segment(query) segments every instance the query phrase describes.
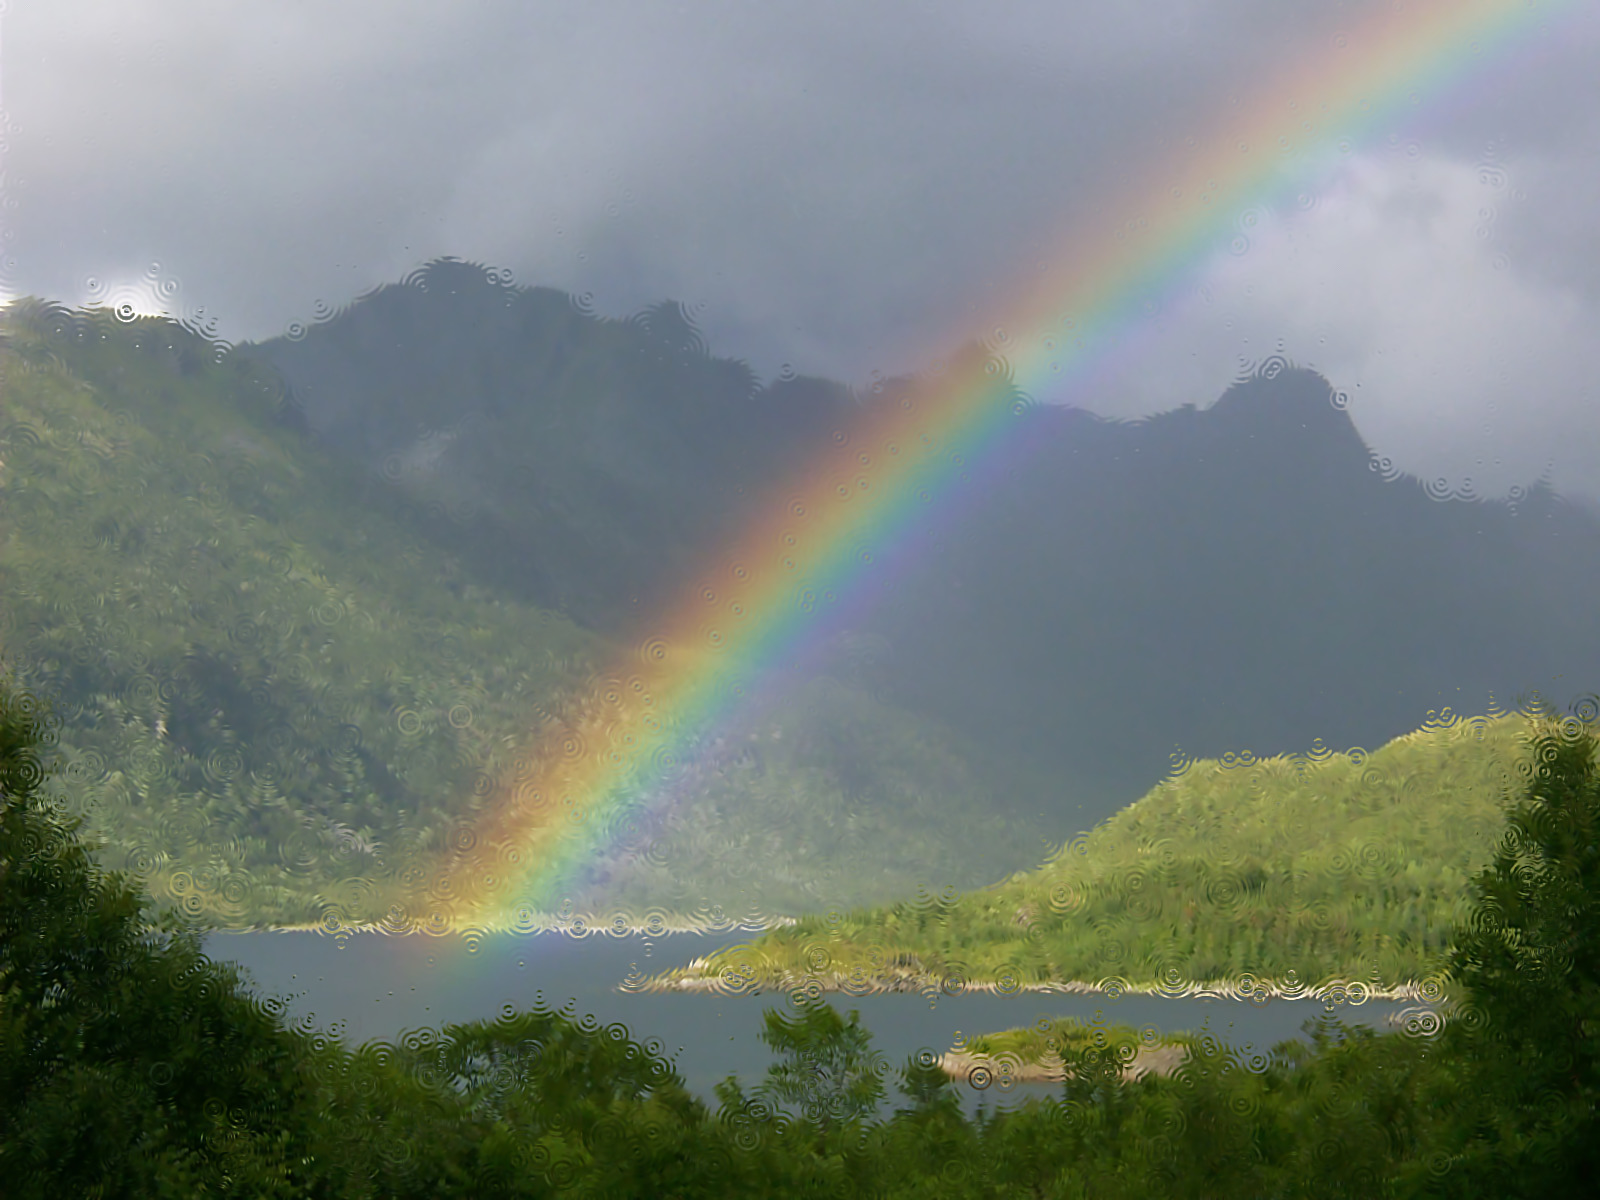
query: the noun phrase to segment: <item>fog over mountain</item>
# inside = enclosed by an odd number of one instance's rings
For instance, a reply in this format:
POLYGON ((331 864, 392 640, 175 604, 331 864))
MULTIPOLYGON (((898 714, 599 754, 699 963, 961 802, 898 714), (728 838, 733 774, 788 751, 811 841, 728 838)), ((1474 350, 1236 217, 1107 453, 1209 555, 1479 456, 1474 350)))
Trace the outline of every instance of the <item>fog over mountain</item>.
POLYGON ((1269 755, 1312 744, 1375 746, 1447 706, 1470 714, 1535 688, 1565 703, 1564 682, 1581 682, 1600 661, 1600 638, 1580 598, 1600 583, 1600 521, 1537 486, 1514 502, 1443 500, 1371 457, 1325 381, 1310 372, 1287 370, 1238 384, 1207 409, 1186 408, 1133 424, 1106 422, 1069 409, 1030 413, 1043 443, 996 494, 975 499, 965 521, 875 620, 895 640, 905 697, 922 696, 936 712, 1067 768, 1082 763, 1116 791, 1138 790, 1167 767, 1169 750, 1202 756, 1246 749, 1269 755))
POLYGON ((1000 12, 947 0, 670 5, 624 0, 596 8, 534 0, 482 0, 468 8, 392 0, 347 0, 334 7, 241 2, 224 17, 155 1, 13 0, 0 15, 6 254, 0 255, 0 300, 26 294, 199 320, 230 341, 269 338, 444 254, 491 262, 522 280, 590 296, 600 312, 622 316, 667 295, 684 302, 717 348, 775 379, 786 364, 866 388, 873 377, 916 371, 1003 323, 1019 354, 1043 359, 1069 291, 1017 312, 1033 280, 1072 276, 1070 245, 1117 236, 1133 189, 1164 194, 1186 145, 1213 145, 1208 161, 1227 178, 1240 114, 1342 103, 1342 87, 1367 88, 1358 64, 1387 62, 1395 93, 1370 81, 1372 109, 1321 131, 1332 158, 1298 160, 1292 182, 1231 201, 1184 270, 1159 270, 1135 317, 1095 347, 1112 365, 1095 387, 1041 382, 1037 399, 1127 418, 1213 400, 1243 361, 1283 352, 1348 391, 1362 435, 1408 471, 1497 494, 1548 469, 1557 488, 1600 497, 1600 421, 1582 355, 1573 354, 1600 315, 1600 247, 1589 199, 1597 189, 1599 13, 1582 4, 1512 4, 1499 34, 1427 72, 1377 30, 1472 5, 1370 1, 1161 0, 1089 13, 1040 0, 1018 0, 1000 12))
MULTIPOLYGON (((1539 688, 1555 701, 1600 665, 1600 635, 1580 598, 1600 593, 1600 519, 1537 484, 1504 502, 1445 498, 1371 454, 1350 419, 1347 400, 1318 375, 1272 360, 1211 404, 1121 423, 1070 408, 1030 407, 1010 437, 1028 450, 947 508, 956 518, 868 612, 820 618, 884 648, 879 682, 899 704, 935 715, 965 733, 984 757, 1062 781, 1016 792, 1018 805, 1096 818, 1136 796, 1169 768, 1172 756, 1380 744, 1447 706, 1473 713, 1539 688)), ((470 264, 439 263, 293 339, 243 348, 282 370, 316 435, 360 464, 376 488, 399 488, 417 500, 419 520, 488 579, 600 629, 642 637, 662 605, 751 513, 774 470, 791 467, 884 398, 797 376, 762 387, 740 363, 713 358, 681 309, 663 304, 626 321, 600 319, 557 291, 513 288, 470 264)))

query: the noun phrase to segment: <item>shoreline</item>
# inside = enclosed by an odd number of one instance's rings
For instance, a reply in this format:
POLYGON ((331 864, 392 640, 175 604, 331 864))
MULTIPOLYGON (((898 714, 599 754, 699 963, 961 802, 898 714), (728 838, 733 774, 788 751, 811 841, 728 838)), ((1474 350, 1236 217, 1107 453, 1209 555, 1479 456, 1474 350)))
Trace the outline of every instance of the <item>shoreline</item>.
POLYGON ((1123 995, 1158 996, 1165 998, 1246 1000, 1264 1003, 1274 1000, 1320 1000, 1334 1004, 1360 1005, 1370 1000, 1431 1003, 1425 993, 1436 990, 1414 981, 1383 988, 1356 981, 1335 981, 1311 986, 1260 981, 1244 988, 1236 981, 1191 982, 1179 986, 1106 980, 1095 982, 1075 980, 1009 985, 986 980, 963 981, 953 987, 940 977, 924 974, 865 978, 834 973, 802 976, 789 973, 762 979, 736 977, 736 983, 725 983, 721 977, 696 973, 708 963, 703 958, 676 972, 655 976, 635 988, 643 992, 706 992, 720 994, 744 994, 759 991, 790 991, 801 988, 853 995, 918 994, 933 992, 953 996, 972 992, 1002 995, 1045 994, 1076 995, 1103 995, 1114 999, 1123 995))
POLYGON ((779 917, 743 921, 727 920, 699 925, 672 923, 646 925, 630 924, 618 926, 611 920, 600 921, 579 916, 571 918, 544 918, 536 922, 500 925, 436 928, 421 923, 399 928, 384 922, 341 922, 335 929, 320 923, 267 924, 202 928, 204 934, 316 933, 325 936, 339 936, 356 934, 382 934, 392 936, 464 937, 469 935, 486 936, 525 936, 554 933, 576 938, 600 936, 621 937, 657 937, 678 934, 712 935, 730 933, 760 934, 797 924, 797 918, 779 917))
MULTIPOLYGON (((635 993, 697 993, 740 995, 801 989, 848 995, 936 994, 950 997, 976 993, 997 995, 1154 996, 1172 999, 1211 999, 1255 1002, 1320 1000, 1335 1005, 1359 1006, 1370 1000, 1436 1004, 1444 998, 1437 984, 1410 981, 1382 988, 1361 981, 1337 980, 1315 985, 1255 980, 1247 987, 1234 980, 1191 981, 1177 986, 1152 982, 1067 980, 1005 985, 993 980, 961 980, 955 983, 931 973, 910 973, 871 977, 835 972, 799 975, 789 972, 757 979, 737 972, 732 982, 702 972, 710 960, 704 957, 625 987, 635 993)), ((582 916, 567 918, 548 917, 531 924, 439 929, 420 924, 407 928, 380 922, 346 922, 335 928, 316 922, 201 928, 201 936, 276 933, 312 933, 329 938, 365 934, 443 938, 558 935, 576 939, 760 934, 799 923, 796 918, 783 917, 702 924, 663 923, 651 925, 599 923, 582 916)))

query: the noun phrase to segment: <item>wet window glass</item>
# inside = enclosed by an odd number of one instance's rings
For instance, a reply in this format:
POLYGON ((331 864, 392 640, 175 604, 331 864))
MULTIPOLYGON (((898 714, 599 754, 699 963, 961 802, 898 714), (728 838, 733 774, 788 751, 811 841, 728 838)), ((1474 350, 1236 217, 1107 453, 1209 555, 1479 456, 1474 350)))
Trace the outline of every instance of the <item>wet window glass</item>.
POLYGON ((772 1196, 1561 1195, 1582 1191, 1600 1147, 1600 425, 1589 350, 1600 313, 1595 13, 1559 0, 1357 0, 1346 5, 1160 0, 1122 9, 1038 3, 190 4, 0 1, 0 1175, 21 1194, 772 1196))

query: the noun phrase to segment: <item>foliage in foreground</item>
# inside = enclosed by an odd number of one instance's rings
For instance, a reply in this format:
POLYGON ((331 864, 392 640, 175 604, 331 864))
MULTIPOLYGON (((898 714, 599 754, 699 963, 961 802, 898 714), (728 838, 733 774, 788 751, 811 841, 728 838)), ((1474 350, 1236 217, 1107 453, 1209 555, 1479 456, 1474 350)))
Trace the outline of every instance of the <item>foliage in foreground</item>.
POLYGON ((1215 1196, 1554 1196, 1582 1194, 1595 1169, 1600 919, 1600 766, 1589 722, 1546 723, 1536 735, 1523 798, 1493 864, 1477 877, 1477 905, 1449 960, 1461 994, 1456 1017, 1433 1037, 1384 1035, 1323 1021, 1267 1056, 1242 1061, 1230 1046, 1197 1037, 1174 1075, 1128 1081, 1120 1042, 1087 1039, 1061 1045, 1068 1074, 1059 1098, 967 1120, 935 1063, 912 1060, 900 1072, 901 1107, 888 1119, 869 1119, 885 1071, 859 1024, 807 1000, 795 1016, 770 1016, 768 1041, 781 1056, 753 1098, 729 1079, 715 1113, 685 1093, 669 1063, 625 1035, 541 1010, 352 1049, 284 1022, 179 932, 150 929, 140 899, 119 877, 98 870, 64 818, 40 799, 39 745, 54 734, 27 698, 0 696, 0 1170, 10 1195, 491 1196, 1215 1196))

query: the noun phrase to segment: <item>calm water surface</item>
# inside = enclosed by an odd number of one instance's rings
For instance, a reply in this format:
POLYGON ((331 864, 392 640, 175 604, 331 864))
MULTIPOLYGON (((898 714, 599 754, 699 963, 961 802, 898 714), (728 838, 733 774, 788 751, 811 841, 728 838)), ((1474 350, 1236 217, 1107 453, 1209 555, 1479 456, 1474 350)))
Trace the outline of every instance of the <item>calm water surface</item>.
MULTIPOLYGON (((714 1104, 713 1085, 733 1073, 749 1087, 760 1081, 772 1056, 758 1038, 764 1009, 789 1005, 786 995, 653 994, 620 990, 629 974, 653 974, 722 948, 752 940, 748 931, 713 934, 678 933, 660 937, 592 935, 580 938, 554 933, 490 938, 470 952, 459 938, 365 934, 336 938, 313 932, 262 932, 211 935, 207 953, 244 965, 261 994, 285 997, 291 1020, 307 1016, 350 1041, 394 1040, 402 1030, 497 1016, 507 1004, 526 1009, 537 1003, 594 1015, 603 1025, 622 1021, 636 1040, 658 1039, 692 1091, 714 1104)), ((841 1011, 856 1009, 893 1066, 923 1047, 945 1053, 964 1035, 991 1032, 1061 1015, 1164 1030, 1205 1030, 1243 1049, 1265 1049, 1300 1032, 1302 1025, 1325 1010, 1320 1001, 1277 1001, 1262 1005, 1233 1000, 1084 996, 975 994, 931 999, 915 994, 852 996, 835 994, 828 998, 841 1011)), ((1381 1027, 1408 1006, 1399 1003, 1372 1001, 1339 1009, 1341 1020, 1381 1027)), ((1027 1094, 1050 1090, 1048 1085, 1018 1085, 968 1094, 969 1108, 982 1101, 998 1107, 1027 1094)))

